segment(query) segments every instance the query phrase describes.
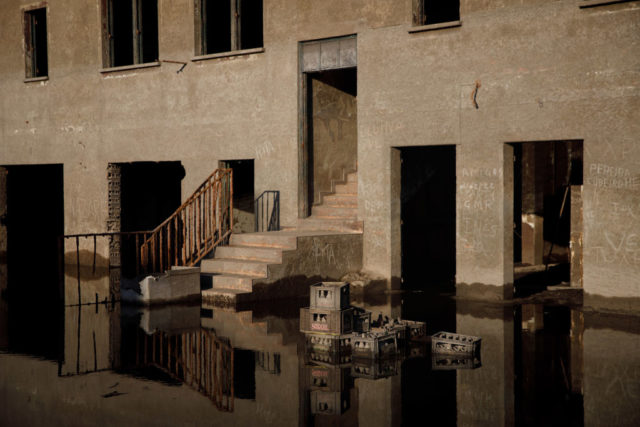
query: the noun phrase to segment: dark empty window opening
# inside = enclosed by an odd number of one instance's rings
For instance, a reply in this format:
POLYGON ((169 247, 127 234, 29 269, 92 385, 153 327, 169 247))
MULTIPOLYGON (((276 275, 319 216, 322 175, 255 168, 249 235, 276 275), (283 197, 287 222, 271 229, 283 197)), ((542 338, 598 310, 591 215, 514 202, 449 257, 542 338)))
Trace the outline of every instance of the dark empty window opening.
POLYGON ((547 286, 570 281, 571 250, 570 241, 582 232, 580 223, 572 224, 572 204, 577 203, 574 198, 572 203, 572 191, 577 191, 583 180, 582 141, 551 141, 549 142, 521 143, 513 144, 514 156, 514 264, 515 290, 517 295, 524 296, 542 289, 547 286))
POLYGON ((401 147, 401 190, 400 194, 401 232, 401 263, 403 289, 419 289, 433 291, 451 291, 455 283, 456 255, 456 224, 455 199, 456 195, 455 146, 401 147))
POLYGON ((457 21, 460 19, 460 4, 459 0, 414 0, 414 25, 426 25, 457 21))
POLYGON ((200 33, 197 41, 199 45, 197 54, 204 55, 247 49, 259 48, 263 46, 263 0, 196 0, 196 10, 200 33))
POLYGON ((108 40, 107 47, 106 64, 111 67, 131 65, 158 61, 158 17, 157 0, 108 0, 106 17, 107 21, 107 30, 106 39, 108 40))
POLYGON ((44 77, 48 75, 47 33, 46 7, 25 12, 24 17, 25 47, 26 73, 26 78, 44 77))

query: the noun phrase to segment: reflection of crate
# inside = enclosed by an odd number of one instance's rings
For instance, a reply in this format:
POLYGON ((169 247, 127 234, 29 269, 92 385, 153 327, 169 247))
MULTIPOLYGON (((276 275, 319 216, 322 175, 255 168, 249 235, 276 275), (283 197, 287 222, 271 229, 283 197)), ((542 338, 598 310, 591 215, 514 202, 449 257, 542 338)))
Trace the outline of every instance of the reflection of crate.
POLYGON ((395 358, 382 359, 354 359, 351 368, 351 376, 355 378, 375 379, 388 377, 398 375, 399 371, 400 359, 395 358))
POLYGON ((343 365, 351 363, 352 359, 351 354, 343 353, 330 352, 314 351, 309 351, 305 353, 305 363, 308 364, 314 363, 316 364, 320 364, 324 366, 336 366, 343 365))
POLYGON ((355 359, 356 357, 365 358, 371 358, 371 359, 388 357, 397 353, 397 341, 395 333, 377 332, 371 332, 373 333, 354 334, 352 341, 352 355, 355 359))
POLYGON ((325 352, 347 354, 351 354, 351 344, 352 334, 334 335, 311 333, 306 333, 305 338, 306 350, 308 351, 325 352))
POLYGON ((345 282, 320 282, 310 286, 310 308, 320 308, 336 310, 341 310, 349 308, 350 302, 349 284, 345 282))
POLYGON ((443 354, 461 355, 462 354, 472 355, 480 353, 481 338, 477 337, 445 332, 438 332, 432 336, 432 353, 443 354))
POLYGON ((341 391, 348 389, 348 382, 350 369, 348 367, 330 366, 323 366, 315 364, 305 366, 307 385, 308 388, 312 390, 341 391))
POLYGON ((301 332, 310 333, 322 333, 338 335, 351 333, 353 328, 353 309, 337 310, 307 308, 300 308, 300 328, 301 332))
POLYGON ((337 392, 332 392, 319 390, 315 390, 310 393, 311 408, 311 413, 315 415, 339 415, 345 412, 350 407, 350 400, 349 391, 337 392))
POLYGON ((465 357, 445 355, 434 355, 432 358, 432 370, 446 370, 469 369, 475 369, 481 367, 481 360, 477 357, 465 357))
POLYGON ((358 332, 362 333, 365 332, 369 332, 371 328, 371 312, 358 307, 352 307, 354 311, 353 328, 354 332, 358 332))

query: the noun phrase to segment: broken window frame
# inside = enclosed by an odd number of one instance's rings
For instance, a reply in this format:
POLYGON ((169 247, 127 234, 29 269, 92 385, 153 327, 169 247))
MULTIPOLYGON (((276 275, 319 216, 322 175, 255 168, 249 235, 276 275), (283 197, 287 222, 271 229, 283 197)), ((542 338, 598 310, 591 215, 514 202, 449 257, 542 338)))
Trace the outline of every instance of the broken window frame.
POLYGON ((47 22, 47 10, 46 6, 38 5, 23 11, 24 48, 25 56, 25 78, 27 81, 34 80, 43 80, 48 78, 48 45, 47 22), (41 13, 44 15, 44 26, 41 26, 37 19, 36 15, 41 13), (40 39, 44 36, 44 40, 40 39))
POLYGON ((114 39, 115 25, 115 20, 113 3, 118 0, 102 0, 102 21, 103 43, 103 63, 106 68, 115 68, 136 66, 159 65, 159 10, 157 0, 155 3, 155 34, 146 34, 146 36, 150 36, 155 38, 154 46, 156 51, 156 57, 152 60, 144 61, 145 51, 145 45, 144 41, 145 33, 143 26, 145 15, 143 8, 143 0, 131 0, 132 13, 131 18, 132 33, 129 42, 131 43, 133 51, 131 63, 116 65, 116 43, 114 39))
POLYGON ((203 57, 230 56, 245 53, 255 53, 264 51, 264 1, 260 0, 260 18, 262 21, 260 40, 259 46, 244 47, 242 37, 242 15, 241 13, 244 0, 227 0, 230 4, 230 32, 229 36, 230 40, 230 50, 211 52, 208 47, 208 39, 209 23, 207 23, 207 6, 208 0, 194 0, 195 24, 195 51, 196 59, 203 57))
POLYGON ((451 0, 413 0, 412 12, 413 16, 412 23, 414 27, 420 27, 426 29, 430 29, 447 28, 455 26, 460 26, 460 2, 458 2, 458 13, 456 19, 427 23, 427 17, 425 3, 439 1, 446 3, 451 0))

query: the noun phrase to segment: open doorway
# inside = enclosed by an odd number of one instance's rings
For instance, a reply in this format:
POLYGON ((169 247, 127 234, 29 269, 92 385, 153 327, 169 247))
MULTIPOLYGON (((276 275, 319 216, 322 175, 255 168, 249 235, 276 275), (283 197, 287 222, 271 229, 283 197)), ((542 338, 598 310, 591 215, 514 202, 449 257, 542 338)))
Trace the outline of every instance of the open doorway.
POLYGON ((399 191, 394 197, 399 197, 399 217, 391 221, 400 221, 400 259, 402 288, 439 292, 453 291, 455 286, 456 250, 455 242, 456 236, 456 214, 455 209, 456 183, 455 146, 422 146, 397 148, 400 156, 399 167, 400 182, 399 191))
POLYGON ((345 180, 347 174, 357 170, 357 73, 355 68, 349 68, 306 73, 307 85, 308 142, 309 158, 308 168, 309 172, 308 188, 309 206, 321 204, 323 194, 331 193, 333 189, 332 182, 345 180))
POLYGON ((244 159, 240 160, 228 160, 220 161, 220 168, 232 169, 233 173, 233 222, 234 232, 253 232, 255 227, 254 202, 255 198, 254 189, 254 159, 244 159))
POLYGON ((312 214, 312 206, 322 204, 323 196, 334 191, 334 184, 345 183, 350 179, 356 182, 350 174, 357 172, 357 36, 348 36, 309 41, 300 43, 299 116, 299 159, 298 214, 299 218, 305 218, 312 214))
MULTIPOLYGON (((128 232, 153 230, 173 213, 181 204, 181 182, 185 175, 184 168, 178 160, 169 162, 139 162, 110 164, 109 169, 109 186, 110 190, 109 199, 109 227, 110 231, 128 232)), ((135 239, 125 238, 119 244, 119 252, 111 248, 111 265, 121 265, 121 274, 125 277, 135 277, 136 267, 134 263, 136 258, 135 251, 140 249, 136 245, 135 239)))
POLYGON ((581 212, 581 198, 577 197, 581 192, 583 177, 583 141, 545 141, 547 142, 511 143, 514 152, 513 237, 514 286, 516 296, 525 296, 544 289, 551 285, 578 283, 582 277, 576 278, 577 271, 571 272, 571 266, 575 257, 582 257, 577 251, 571 251, 572 241, 581 242, 582 226, 578 217, 581 212))
POLYGON ((0 256, 0 287, 3 313, 0 317, 0 334, 5 334, 0 342, 14 351, 55 359, 57 355, 58 333, 58 324, 56 320, 60 318, 59 269, 59 238, 64 232, 64 206, 63 165, 59 164, 21 165, 0 167, 0 256))

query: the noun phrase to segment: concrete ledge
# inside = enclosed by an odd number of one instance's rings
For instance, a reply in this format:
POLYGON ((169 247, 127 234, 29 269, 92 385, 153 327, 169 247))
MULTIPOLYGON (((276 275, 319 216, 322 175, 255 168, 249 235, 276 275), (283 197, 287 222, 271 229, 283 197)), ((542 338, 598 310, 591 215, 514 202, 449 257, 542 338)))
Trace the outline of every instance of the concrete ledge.
POLYGON ((513 299, 513 285, 509 284, 501 286, 493 285, 488 285, 477 283, 470 284, 462 283, 456 283, 456 297, 462 298, 475 299, 490 301, 505 301, 513 299))
POLYGON ((202 55, 191 58, 191 61, 195 62, 200 61, 212 59, 231 57, 261 53, 265 51, 264 47, 260 47, 262 48, 257 48, 238 50, 218 53, 214 54, 202 55))
POLYGON ((162 64, 159 62, 149 62, 151 63, 133 64, 124 66, 104 68, 99 70, 99 72, 104 74, 107 73, 132 70, 138 69, 158 67, 162 64))
POLYGON ((25 78, 24 81, 25 83, 36 82, 46 81, 50 79, 49 78, 48 76, 40 76, 42 77, 37 77, 25 78))
POLYGON ((416 33, 430 31, 438 30, 442 29, 459 27, 463 24, 461 20, 452 21, 434 24, 425 25, 413 27, 409 28, 408 33, 416 33))
POLYGON ((146 305, 189 301, 200 299, 200 267, 184 267, 174 266, 163 274, 146 276, 138 282, 139 289, 125 288, 121 288, 121 297, 122 301, 130 303, 146 305))

